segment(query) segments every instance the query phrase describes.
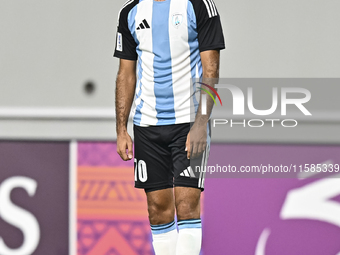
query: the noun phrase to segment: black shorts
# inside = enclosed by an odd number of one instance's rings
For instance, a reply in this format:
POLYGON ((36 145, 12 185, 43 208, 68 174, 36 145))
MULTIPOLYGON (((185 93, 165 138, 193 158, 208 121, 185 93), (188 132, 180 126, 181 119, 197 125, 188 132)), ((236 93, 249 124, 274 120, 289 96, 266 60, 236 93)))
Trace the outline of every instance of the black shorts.
POLYGON ((205 171, 197 171, 193 170, 193 164, 205 167, 208 159, 210 145, 209 142, 206 149, 202 155, 198 158, 189 160, 185 151, 186 141, 190 128, 190 123, 181 124, 158 126, 141 127, 134 125, 134 129, 135 157, 134 161, 135 177, 135 187, 145 189, 146 192, 176 187, 192 187, 204 190, 205 171))

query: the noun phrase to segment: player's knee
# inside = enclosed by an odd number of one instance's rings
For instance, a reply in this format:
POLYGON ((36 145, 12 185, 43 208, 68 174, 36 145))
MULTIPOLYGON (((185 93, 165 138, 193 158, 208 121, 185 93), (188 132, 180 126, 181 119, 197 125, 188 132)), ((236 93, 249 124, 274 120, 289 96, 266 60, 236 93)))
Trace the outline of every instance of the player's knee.
POLYGON ((154 202, 148 204, 148 210, 150 223, 153 225, 165 224, 170 222, 174 220, 174 216, 175 210, 174 205, 170 205, 165 203, 160 203, 154 202))
POLYGON ((179 199, 176 203, 177 216, 178 220, 194 219, 199 218, 200 218, 200 202, 195 199, 179 199))

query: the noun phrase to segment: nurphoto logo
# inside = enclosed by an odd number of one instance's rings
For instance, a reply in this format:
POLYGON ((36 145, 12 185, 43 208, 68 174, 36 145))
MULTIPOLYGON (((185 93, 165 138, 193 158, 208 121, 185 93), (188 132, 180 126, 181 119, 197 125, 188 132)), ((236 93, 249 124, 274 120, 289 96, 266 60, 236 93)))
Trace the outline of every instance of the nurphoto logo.
MULTIPOLYGON (((293 87, 284 87, 280 88, 274 87, 272 89, 272 103, 270 109, 256 109, 254 105, 254 95, 252 86, 247 88, 247 94, 245 95, 241 89, 237 86, 229 84, 217 84, 214 88, 206 83, 196 82, 202 86, 197 89, 206 93, 201 93, 201 115, 207 115, 207 94, 211 97, 215 105, 217 105, 215 97, 217 97, 222 107, 222 100, 216 89, 223 90, 228 90, 232 96, 232 114, 235 116, 244 116, 247 109, 251 113, 257 116, 269 116, 275 113, 280 105, 280 116, 287 116, 287 105, 293 105, 306 116, 312 116, 311 112, 306 108, 305 104, 311 100, 311 92, 305 88, 293 87), (299 98, 290 98, 288 94, 299 94, 299 98), (280 90, 280 96, 278 95, 280 90)), ((281 122, 282 127, 296 127, 298 124, 297 120, 291 119, 264 119, 266 120, 258 119, 243 120, 242 122, 236 122, 232 120, 222 119, 213 119, 213 128, 217 125, 225 125, 230 123, 232 128, 235 125, 242 125, 245 127, 247 123, 249 127, 263 127, 266 122, 270 122, 273 128, 276 122, 281 122)))

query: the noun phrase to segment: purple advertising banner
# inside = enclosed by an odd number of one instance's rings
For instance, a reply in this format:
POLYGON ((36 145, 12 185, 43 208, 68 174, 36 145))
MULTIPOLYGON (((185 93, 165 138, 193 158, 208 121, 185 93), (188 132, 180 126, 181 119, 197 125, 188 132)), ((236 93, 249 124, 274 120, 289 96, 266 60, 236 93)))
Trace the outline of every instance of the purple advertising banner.
MULTIPOLYGON (((203 246, 204 254, 223 255, 229 254, 252 255, 340 255, 340 178, 305 178, 309 176, 297 174, 296 178, 228 178, 226 173, 223 178, 207 178, 205 188, 205 209, 203 246)), ((332 146, 297 146, 255 145, 215 145, 211 146, 209 164, 220 165, 231 164, 238 168, 245 165, 260 165, 264 163, 274 165, 287 164, 326 164, 334 166, 340 163, 340 147, 332 146)))
POLYGON ((27 255, 31 254, 38 255, 65 255, 69 254, 69 143, 65 142, 50 143, 38 142, 0 142, 0 255, 27 255))

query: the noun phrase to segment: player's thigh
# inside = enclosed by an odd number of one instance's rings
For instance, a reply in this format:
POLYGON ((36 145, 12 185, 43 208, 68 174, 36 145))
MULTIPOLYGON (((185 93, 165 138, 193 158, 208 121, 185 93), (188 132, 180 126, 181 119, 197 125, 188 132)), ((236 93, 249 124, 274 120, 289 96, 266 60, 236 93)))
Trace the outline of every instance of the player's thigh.
POLYGON ((167 188, 169 189, 155 190, 157 191, 146 192, 148 208, 149 218, 151 224, 154 225, 166 224, 173 221, 174 220, 175 210, 175 206, 173 190, 172 188, 167 188))
POLYGON ((184 187, 175 187, 175 202, 178 220, 195 219, 201 218, 200 217, 200 204, 201 190, 196 188, 184 187))

